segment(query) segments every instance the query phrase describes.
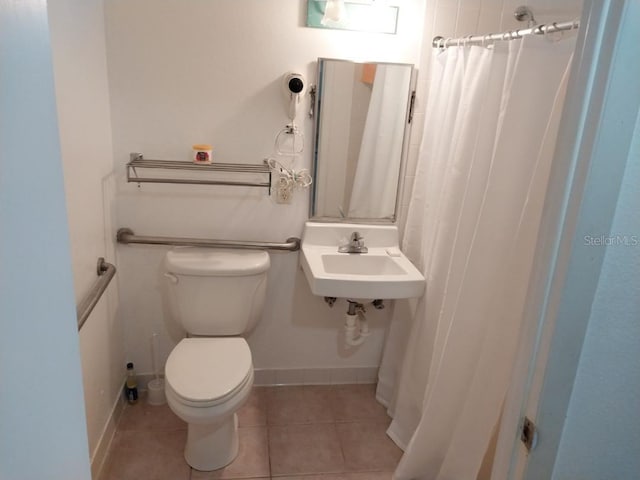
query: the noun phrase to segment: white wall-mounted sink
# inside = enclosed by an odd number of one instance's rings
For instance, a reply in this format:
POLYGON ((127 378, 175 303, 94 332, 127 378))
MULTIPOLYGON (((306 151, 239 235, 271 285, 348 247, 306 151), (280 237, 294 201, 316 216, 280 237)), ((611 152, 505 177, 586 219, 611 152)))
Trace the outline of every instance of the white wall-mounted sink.
POLYGON ((312 292, 319 296, 361 299, 390 299, 420 297, 424 292, 425 280, 422 275, 399 249, 397 226, 391 225, 370 225, 339 223, 323 223, 307 222, 303 234, 301 252, 301 264, 312 292), (368 253, 338 253, 338 247, 348 242, 351 235, 355 230, 364 237, 364 242, 368 249, 368 253))

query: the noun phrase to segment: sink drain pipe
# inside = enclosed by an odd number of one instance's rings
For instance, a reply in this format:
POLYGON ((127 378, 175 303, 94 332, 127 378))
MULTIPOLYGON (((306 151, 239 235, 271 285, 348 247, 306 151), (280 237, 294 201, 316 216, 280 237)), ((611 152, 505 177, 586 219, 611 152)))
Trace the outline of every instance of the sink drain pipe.
POLYGON ((365 310, 363 304, 349 300, 347 300, 349 305, 347 313, 345 315, 345 341, 348 346, 360 346, 370 334, 368 321, 364 314, 365 310))

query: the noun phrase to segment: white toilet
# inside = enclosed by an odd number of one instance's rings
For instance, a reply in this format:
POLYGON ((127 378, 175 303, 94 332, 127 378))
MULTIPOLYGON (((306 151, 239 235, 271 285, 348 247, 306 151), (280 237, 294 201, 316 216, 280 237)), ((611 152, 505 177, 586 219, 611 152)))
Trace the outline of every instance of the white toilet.
POLYGON ((253 382, 253 369, 251 353, 247 343, 241 335, 251 330, 260 316, 265 298, 267 271, 271 265, 269 255, 263 251, 177 247, 168 252, 165 259, 165 272, 169 285, 169 303, 173 315, 187 333, 188 337, 180 341, 168 357, 165 368, 165 391, 168 405, 175 414, 188 423, 188 436, 185 448, 185 458, 188 464, 198 470, 209 471, 221 468, 232 462, 238 452, 237 411, 249 396, 253 382))

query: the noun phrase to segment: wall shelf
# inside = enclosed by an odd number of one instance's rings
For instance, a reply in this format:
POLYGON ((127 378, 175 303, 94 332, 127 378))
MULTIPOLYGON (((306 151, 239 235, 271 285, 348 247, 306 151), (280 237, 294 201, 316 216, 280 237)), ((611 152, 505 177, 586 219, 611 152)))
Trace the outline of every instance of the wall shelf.
POLYGON ((271 170, 266 161, 262 164, 213 163, 208 165, 196 164, 187 161, 157 160, 143 158, 143 153, 130 153, 130 160, 127 164, 127 182, 142 183, 162 183, 185 184, 212 185, 241 186, 267 188, 271 195, 271 170), (161 170, 166 172, 177 171, 185 171, 190 173, 201 172, 218 172, 222 174, 241 174, 263 175, 264 181, 250 181, 228 180, 213 178, 184 178, 176 176, 141 176, 139 170, 157 171, 161 170))

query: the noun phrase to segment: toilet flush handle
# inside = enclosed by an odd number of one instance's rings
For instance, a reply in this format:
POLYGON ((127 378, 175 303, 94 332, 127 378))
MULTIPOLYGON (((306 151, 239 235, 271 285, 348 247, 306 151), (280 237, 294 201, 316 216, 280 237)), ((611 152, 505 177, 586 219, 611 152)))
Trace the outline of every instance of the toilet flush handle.
POLYGON ((168 278, 171 283, 176 284, 177 284, 179 280, 177 276, 171 273, 165 272, 164 275, 167 279, 168 278))

